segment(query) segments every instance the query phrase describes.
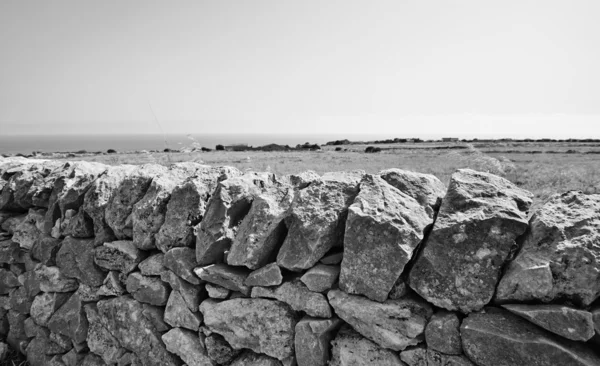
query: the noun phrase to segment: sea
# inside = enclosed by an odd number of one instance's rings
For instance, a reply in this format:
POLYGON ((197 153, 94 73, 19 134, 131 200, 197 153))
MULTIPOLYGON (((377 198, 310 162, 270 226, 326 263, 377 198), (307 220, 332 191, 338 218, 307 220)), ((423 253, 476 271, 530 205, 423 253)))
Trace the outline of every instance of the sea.
POLYGON ((106 152, 109 148, 121 152, 127 152, 147 150, 181 149, 187 147, 205 147, 214 149, 217 144, 227 145, 244 144, 251 146, 261 146, 273 143, 276 144, 293 146, 306 143, 315 144, 323 144, 329 141, 348 139, 352 141, 368 141, 393 138, 407 138, 411 136, 337 134, 221 134, 159 135, 146 134, 130 135, 20 135, 8 136, 0 134, 0 154, 30 154, 35 151, 40 152, 74 152, 82 150, 89 152, 106 152))

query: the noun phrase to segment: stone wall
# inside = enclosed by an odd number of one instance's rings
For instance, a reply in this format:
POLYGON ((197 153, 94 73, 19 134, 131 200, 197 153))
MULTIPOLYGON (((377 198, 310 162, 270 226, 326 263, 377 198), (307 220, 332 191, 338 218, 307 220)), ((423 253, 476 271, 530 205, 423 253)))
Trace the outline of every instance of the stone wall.
POLYGON ((600 196, 571 192, 555 196, 530 216, 532 195, 500 177, 470 170, 457 170, 446 188, 435 176, 392 169, 371 175, 360 171, 318 174, 310 172, 282 177, 267 173, 243 172, 231 167, 216 168, 190 163, 111 167, 95 163, 47 161, 9 158, 0 161, 0 340, 26 355, 32 365, 327 365, 600 365, 600 307, 600 196))

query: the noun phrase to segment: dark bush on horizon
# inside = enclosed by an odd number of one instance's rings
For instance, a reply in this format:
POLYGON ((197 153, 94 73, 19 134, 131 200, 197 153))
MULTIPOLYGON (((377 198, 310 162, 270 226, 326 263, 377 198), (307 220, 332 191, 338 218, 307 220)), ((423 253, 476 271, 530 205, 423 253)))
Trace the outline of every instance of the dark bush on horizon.
POLYGON ((365 149, 365 153, 374 153, 381 152, 381 148, 372 146, 369 146, 365 149))
POLYGON ((215 149, 218 151, 222 151, 225 150, 224 146, 220 144, 216 145, 215 149))
POLYGON ((113 149, 108 149, 107 152, 108 154, 112 154, 117 153, 117 151, 113 149))
POLYGON ((85 150, 80 150, 75 152, 77 154, 85 154, 89 153, 85 150))
POLYGON ((213 150, 212 149, 204 147, 203 148, 202 146, 201 151, 205 152, 209 152, 213 150))
POLYGON ((337 147, 336 146, 335 151, 340 151, 343 149, 341 147, 337 147))

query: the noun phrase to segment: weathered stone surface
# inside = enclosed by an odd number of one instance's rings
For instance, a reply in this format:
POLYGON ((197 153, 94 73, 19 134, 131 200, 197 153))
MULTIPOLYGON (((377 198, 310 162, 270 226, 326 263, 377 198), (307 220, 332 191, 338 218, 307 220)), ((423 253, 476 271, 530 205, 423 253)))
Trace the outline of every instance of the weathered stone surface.
POLYGON ((258 269, 275 259, 279 248, 283 242, 288 230, 283 222, 285 214, 292 202, 294 192, 291 186, 280 185, 254 197, 251 208, 241 223, 233 240, 230 251, 227 257, 227 263, 231 265, 245 266, 251 269, 258 269))
POLYGON ((180 364, 174 356, 168 352, 160 337, 160 333, 155 329, 152 323, 144 317, 142 313, 144 308, 140 303, 128 296, 120 297, 98 301, 97 306, 99 316, 105 328, 117 339, 121 346, 134 352, 138 357, 143 365, 154 366, 176 365, 180 364))
POLYGON ((133 238, 133 213, 134 205, 141 200, 149 189, 153 179, 157 176, 166 174, 167 170, 166 167, 153 164, 148 164, 137 167, 128 173, 111 195, 105 210, 105 222, 112 230, 117 239, 121 240, 133 238))
POLYGON ((441 353, 431 349, 426 348, 422 346, 417 346, 405 350, 400 353, 400 359, 409 366, 476 366, 468 359, 461 355, 449 355, 441 353))
POLYGON ((61 359, 64 365, 67 366, 77 366, 83 361, 86 356, 85 354, 79 353, 74 349, 71 349, 71 350, 62 356, 61 359))
POLYGON ((438 178, 433 175, 402 170, 394 168, 385 170, 380 172, 379 176, 389 184, 399 190, 403 193, 415 199, 421 206, 425 207, 429 216, 433 216, 440 206, 443 198, 446 192, 446 187, 438 178))
POLYGON ((528 365, 584 365, 588 366, 600 364, 600 357, 581 344, 576 342, 566 340, 549 333, 523 319, 504 310, 488 308, 485 313, 473 313, 463 320, 461 327, 461 333, 463 348, 467 356, 478 365, 483 366, 528 365))
POLYGON ((101 285, 105 277, 105 272, 94 263, 94 243, 93 239, 77 239, 70 237, 66 237, 63 241, 56 258, 56 263, 62 274, 67 277, 77 278, 80 282, 92 287, 101 285))
POLYGON ((98 356, 94 354, 87 354, 84 358, 81 364, 81 366, 103 366, 105 365, 101 358, 101 357, 98 356))
POLYGON ((58 267, 39 265, 35 269, 35 274, 40 284, 41 291, 46 292, 68 292, 75 291, 78 287, 78 283, 75 279, 64 276, 58 267))
POLYGON ((0 268, 0 295, 4 295, 9 294, 10 290, 21 285, 18 280, 14 273, 4 269, 0 268))
POLYGON ((367 365, 390 366, 405 366, 396 353, 388 349, 382 348, 370 340, 365 338, 348 326, 344 326, 332 342, 332 358, 329 365, 334 366, 360 366, 367 365))
POLYGON ((225 299, 229 296, 231 292, 230 290, 220 286, 207 283, 205 287, 210 298, 219 299, 225 299))
POLYGON ((148 276, 160 276, 166 269, 163 264, 164 253, 160 253, 156 254, 150 256, 139 263, 138 266, 139 269, 142 274, 148 276))
POLYGON ((144 303, 142 303, 143 309, 142 313, 145 318, 150 322, 156 331, 163 333, 169 330, 170 326, 164 321, 165 317, 165 308, 163 307, 151 305, 144 303))
POLYGON ((162 306, 166 304, 168 300, 170 290, 168 286, 158 277, 143 276, 138 272, 134 272, 127 277, 126 286, 127 292, 131 294, 135 299, 135 300, 153 305, 162 306))
POLYGON ((4 220, 4 221, 1 226, 1 229, 7 232, 11 235, 14 235, 16 229, 20 224, 26 220, 27 216, 27 214, 23 214, 21 215, 15 216, 11 216, 4 220))
POLYGON ((62 293, 42 293, 34 298, 30 311, 31 317, 39 326, 47 326, 51 317, 69 298, 72 294, 62 293))
POLYGON ((104 280, 102 285, 97 292, 98 296, 120 296, 124 294, 126 290, 125 289, 120 281, 118 272, 114 271, 110 271, 104 280))
POLYGON ((86 340, 88 328, 88 321, 84 311, 82 302, 78 294, 73 294, 52 316, 48 322, 48 328, 53 332, 67 336, 76 343, 80 343, 86 340))
POLYGON ((230 363, 240 352, 239 350, 234 350, 227 342, 223 337, 217 334, 212 334, 207 336, 205 340, 205 344, 208 356, 212 360, 216 363, 222 365, 226 365, 230 363))
POLYGON ((413 298, 407 297, 397 300, 387 300, 382 303, 376 302, 360 296, 347 294, 339 290, 333 290, 328 293, 329 302, 338 316, 364 336, 370 339, 382 347, 398 351, 412 345, 416 345, 424 339, 424 332, 427 323, 432 314, 432 310, 429 304, 413 298))
POLYGON ((173 290, 179 292, 183 298, 187 305, 189 309, 193 311, 197 311, 199 306, 200 302, 207 298, 207 291, 202 287, 190 284, 179 277, 172 272, 167 270, 162 273, 160 277, 162 281, 168 283, 173 290))
POLYGON ((92 219, 88 216, 82 208, 80 208, 79 211, 71 210, 67 210, 64 216, 65 216, 61 223, 61 229, 62 235, 67 236, 71 236, 77 238, 94 238, 94 228, 92 219))
POLYGON ((20 247, 26 250, 30 250, 33 246, 35 242, 40 235, 43 228, 45 210, 41 209, 30 209, 24 220, 15 227, 13 232, 12 241, 18 243, 20 247))
POLYGON ((29 314, 31 305, 33 301, 33 297, 28 296, 27 292, 23 286, 16 288, 12 289, 10 293, 10 306, 11 310, 13 310, 23 314, 29 314))
POLYGON ((577 191, 573 191, 560 195, 555 195, 534 214, 529 222, 530 228, 526 235, 521 249, 515 259, 508 266, 504 276, 498 286, 496 297, 498 301, 528 301, 535 300, 547 302, 557 299, 569 299, 578 304, 587 306, 600 296, 600 194, 587 195, 577 191))
POLYGON ((250 295, 250 287, 246 286, 244 283, 250 272, 249 270, 239 267, 233 267, 223 264, 216 264, 208 266, 195 268, 194 272, 200 279, 223 287, 231 290, 240 292, 247 296, 250 295))
POLYGON ((331 248, 342 245, 344 233, 344 223, 348 212, 348 208, 358 193, 359 176, 352 174, 326 177, 314 181, 306 188, 296 192, 286 223, 288 228, 288 233, 277 257, 277 263, 280 267, 295 271, 300 271, 314 266, 331 248))
POLYGON ((229 249, 236 232, 237 228, 251 208, 253 198, 266 188, 274 184, 275 176, 269 173, 246 173, 240 176, 234 176, 219 182, 206 207, 205 216, 197 228, 196 253, 197 260, 200 265, 207 265, 222 262, 224 252, 229 249))
POLYGON ((308 288, 310 291, 319 292, 324 292, 332 288, 337 281, 340 273, 340 266, 331 265, 317 264, 306 272, 300 279, 308 288))
POLYGON ((169 269, 174 273, 188 282, 192 284, 199 285, 201 281, 192 270, 198 265, 195 258, 195 253, 192 248, 182 247, 170 249, 164 256, 163 263, 165 267, 169 269))
POLYGON ((17 259, 19 255, 20 248, 18 244, 10 240, 0 241, 0 264, 9 264, 14 263, 16 257, 17 259))
POLYGON ((281 284, 283 279, 280 267, 275 263, 271 263, 250 273, 243 283, 247 286, 276 286, 281 284))
POLYGON ((27 318, 27 315, 18 313, 17 311, 9 310, 7 316, 9 324, 9 331, 6 340, 9 345, 14 349, 19 350, 24 349, 24 345, 26 348, 28 338, 25 332, 24 322, 27 318))
POLYGON ((84 309, 89 322, 88 332, 86 341, 90 351, 101 357, 106 364, 115 364, 125 354, 126 350, 122 348, 119 341, 109 330, 105 323, 107 319, 102 319, 95 303, 85 305, 84 309))
POLYGON ((30 365, 35 366, 47 366, 50 362, 51 357, 45 354, 45 352, 48 346, 47 340, 42 337, 36 337, 27 345, 26 352, 27 360, 30 365))
POLYGON ((34 242, 30 252, 31 257, 39 261, 45 265, 50 266, 56 265, 56 256, 61 246, 62 241, 54 238, 50 236, 41 234, 34 242))
POLYGON ((331 309, 324 295, 322 294, 310 291, 304 284, 297 280, 289 282, 285 282, 281 285, 276 287, 252 287, 251 298, 263 297, 264 298, 273 298, 286 303, 293 309, 297 311, 302 311, 311 316, 325 318, 329 318, 332 316, 331 309))
POLYGON ((95 263, 100 267, 109 270, 119 271, 125 274, 132 272, 145 257, 145 253, 137 248, 132 241, 121 240, 116 242, 105 243, 95 249, 95 263))
POLYGON ((409 293, 409 288, 404 279, 404 278, 400 277, 396 282, 392 288, 392 289, 388 295, 389 299, 399 299, 403 297, 409 293))
POLYGON ((592 313, 582 310, 562 305, 537 305, 511 304, 509 305, 502 305, 505 309, 551 332, 559 335, 565 338, 577 341, 586 341, 592 338, 594 334, 594 326, 592 313))
POLYGON ((591 308, 591 313, 592 313, 595 331, 599 336, 600 334, 600 306, 597 306, 592 309, 591 308))
POLYGON ((344 238, 344 255, 341 265, 340 288, 348 293, 363 295, 377 301, 384 301, 407 264, 416 248, 423 239, 425 227, 433 223, 433 212, 428 213, 423 206, 413 198, 393 187, 377 176, 366 174, 360 184, 360 192, 349 209, 344 238))
POLYGON ((263 299, 249 299, 240 298, 219 302, 210 299, 205 301, 199 306, 204 318, 204 323, 211 331, 222 335, 232 347, 236 349, 246 348, 282 360, 293 355, 294 351, 294 328, 297 322, 293 313, 287 306, 281 302, 263 299))
POLYGON ((336 318, 332 319, 321 319, 305 317, 297 323, 295 329, 295 354, 299 366, 326 366, 330 356, 329 351, 330 343, 333 333, 341 324, 341 320, 336 318))
POLYGON ((197 312, 192 312, 187 306, 181 294, 177 291, 172 291, 169 297, 164 314, 164 321, 173 327, 185 328, 193 331, 197 331, 202 320, 201 315, 197 312))
POLYGON ((282 362, 276 359, 263 354, 257 354, 251 351, 247 350, 242 352, 240 356, 234 361, 229 366, 282 366, 282 362))
POLYGON ((445 354, 456 355, 462 354, 462 348, 460 334, 460 321, 457 315, 454 313, 443 311, 441 311, 434 314, 428 322, 425 332, 425 338, 428 348, 445 354))
POLYGON ((444 199, 432 231, 428 238, 409 275, 409 286, 432 304, 450 310, 459 310, 466 313, 480 309, 491 300, 503 265, 510 253, 516 246, 515 239, 527 229, 527 211, 531 203, 532 194, 517 187, 505 179, 488 173, 482 173, 467 169, 461 169, 452 175, 447 194, 444 199))
POLYGON ((81 283, 76 291, 76 294, 78 294, 81 300, 81 301, 86 302, 97 301, 100 299, 100 295, 98 295, 98 292, 100 287, 99 286, 93 287, 87 285, 83 283, 81 283))
POLYGON ((228 167, 216 168, 206 166, 204 167, 199 167, 195 176, 187 179, 182 183, 178 184, 173 190, 167 206, 164 222, 155 237, 157 248, 164 252, 166 252, 175 247, 191 247, 194 240, 194 227, 200 223, 205 213, 207 202, 210 196, 216 187, 218 179, 225 179, 229 176, 233 176, 242 174, 237 169, 228 167))
POLYGON ((173 328, 162 336, 162 339, 165 344, 168 351, 177 355, 189 366, 213 366, 215 365, 208 356, 205 348, 197 334, 190 331, 178 328, 173 328))

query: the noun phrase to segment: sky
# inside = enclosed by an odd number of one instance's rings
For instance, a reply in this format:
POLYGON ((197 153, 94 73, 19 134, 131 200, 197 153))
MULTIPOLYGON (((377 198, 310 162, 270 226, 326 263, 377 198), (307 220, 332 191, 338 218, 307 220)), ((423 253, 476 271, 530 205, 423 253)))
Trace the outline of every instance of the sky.
POLYGON ((464 137, 600 137, 600 1, 594 0, 402 0, 237 0, 191 1, 113 0, 1 0, 0 5, 0 135, 57 134, 206 133, 378 134, 396 136, 442 135, 464 137))

